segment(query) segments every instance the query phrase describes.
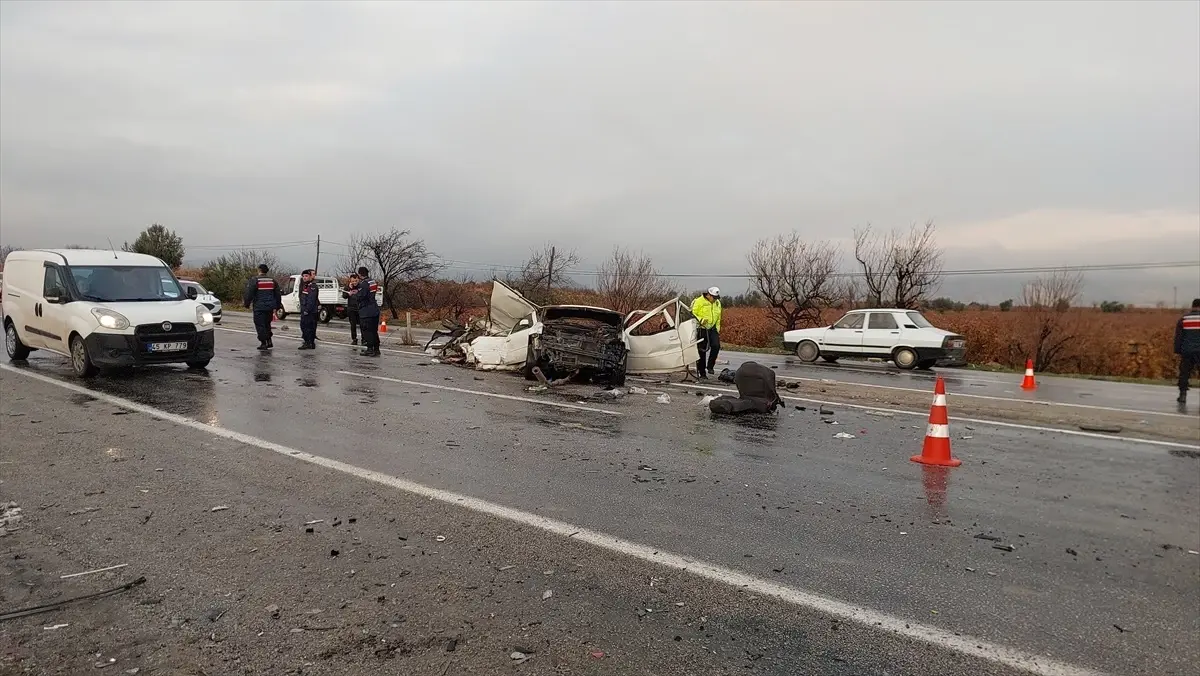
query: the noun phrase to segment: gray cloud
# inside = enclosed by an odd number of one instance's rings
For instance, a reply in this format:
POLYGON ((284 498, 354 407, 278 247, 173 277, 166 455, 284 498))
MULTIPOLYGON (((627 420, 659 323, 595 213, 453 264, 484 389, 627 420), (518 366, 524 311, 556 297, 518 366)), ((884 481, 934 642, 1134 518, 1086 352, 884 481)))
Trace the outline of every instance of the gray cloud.
MULTIPOLYGON (((4 243, 39 245, 131 239, 149 221, 165 222, 197 245, 323 238, 344 241, 352 231, 407 226, 449 259, 511 264, 544 239, 576 246, 591 266, 618 243, 643 247, 670 271, 738 273, 751 240, 794 228, 813 238, 842 238, 867 221, 887 227, 935 217, 949 245, 947 266, 1079 263, 1200 257, 1200 6, 1195 3, 716 3, 75 3, 6 1, 0 5, 0 220, 4 243), (1035 252, 1014 217, 1063 212, 1043 226, 1077 232, 1035 252), (1172 213, 1172 228, 1146 217, 1151 211, 1172 213), (1093 223, 1103 220, 1108 234, 1096 242, 1093 223)), ((1089 276, 1089 292, 1151 303, 1162 295, 1164 272, 1089 276)), ((953 291, 1007 297, 1016 279, 979 278, 953 291)), ((1185 271, 1165 280, 1200 290, 1200 273, 1185 271)))

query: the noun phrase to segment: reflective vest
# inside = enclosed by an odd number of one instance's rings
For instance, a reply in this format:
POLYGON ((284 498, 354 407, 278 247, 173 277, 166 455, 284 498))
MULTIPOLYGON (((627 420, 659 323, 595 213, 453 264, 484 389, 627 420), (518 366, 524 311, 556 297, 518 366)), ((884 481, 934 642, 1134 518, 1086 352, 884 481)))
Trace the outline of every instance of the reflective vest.
POLYGON ((694 300, 691 307, 691 311, 698 321, 701 327, 705 329, 714 328, 719 332, 721 328, 722 308, 720 300, 716 299, 710 302, 702 295, 694 300))

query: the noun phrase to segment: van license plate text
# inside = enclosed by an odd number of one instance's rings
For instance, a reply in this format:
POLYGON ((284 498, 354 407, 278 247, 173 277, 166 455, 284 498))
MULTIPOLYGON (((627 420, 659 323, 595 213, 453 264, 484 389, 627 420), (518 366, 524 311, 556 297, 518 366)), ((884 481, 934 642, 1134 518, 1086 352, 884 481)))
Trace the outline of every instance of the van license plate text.
POLYGON ((168 352, 183 351, 188 348, 188 342, 162 342, 158 343, 148 343, 148 351, 153 352, 168 352))

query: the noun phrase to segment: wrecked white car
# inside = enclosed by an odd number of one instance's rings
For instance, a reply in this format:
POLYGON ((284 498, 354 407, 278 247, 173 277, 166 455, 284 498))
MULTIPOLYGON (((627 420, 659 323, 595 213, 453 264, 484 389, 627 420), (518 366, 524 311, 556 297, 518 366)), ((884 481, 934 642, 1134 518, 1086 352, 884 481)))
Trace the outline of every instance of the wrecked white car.
POLYGON ((664 374, 685 371, 698 360, 696 322, 686 307, 676 298, 648 311, 636 311, 625 316, 610 309, 575 305, 537 306, 497 279, 493 284, 488 335, 478 336, 460 345, 467 363, 481 370, 523 371, 530 378, 536 366, 549 380, 571 378, 615 387, 623 384, 626 374, 664 374))

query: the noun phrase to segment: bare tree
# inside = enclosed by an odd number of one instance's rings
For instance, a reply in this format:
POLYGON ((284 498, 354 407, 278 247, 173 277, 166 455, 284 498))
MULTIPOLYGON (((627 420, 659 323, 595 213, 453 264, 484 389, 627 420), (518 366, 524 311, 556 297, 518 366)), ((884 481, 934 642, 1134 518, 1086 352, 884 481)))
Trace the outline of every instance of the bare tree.
POLYGON ((661 276, 650 257, 641 252, 635 252, 619 246, 614 248, 611 257, 599 266, 597 288, 608 307, 624 314, 640 309, 650 309, 676 295, 677 291, 668 279, 661 276))
POLYGON ((383 302, 395 318, 397 314, 399 301, 403 286, 419 281, 430 279, 440 271, 443 267, 427 249, 423 239, 410 239, 410 231, 393 228, 387 232, 371 235, 354 235, 350 242, 350 258, 371 270, 376 280, 383 288, 383 302))
POLYGON ((1021 339, 1015 345, 1014 363, 1019 363, 1030 357, 1034 359, 1035 370, 1047 370, 1076 337, 1078 332, 1077 320, 1069 310, 1081 297, 1084 282, 1082 273, 1074 271, 1057 271, 1036 278, 1024 285, 1022 292, 1022 299, 1026 309, 1028 324, 1021 339))
POLYGON ((855 258, 862 270, 867 302, 873 305, 886 305, 899 308, 918 309, 922 301, 939 286, 943 268, 943 251, 936 243, 934 222, 928 221, 922 226, 914 224, 906 235, 893 231, 876 234, 869 225, 855 232, 855 258))
POLYGON ((223 300, 240 304, 247 281, 258 274, 257 267, 261 263, 268 266, 277 280, 282 284, 281 273, 277 256, 270 251, 244 249, 232 251, 206 263, 201 269, 200 284, 223 300))
POLYGON ((4 265, 4 261, 10 253, 11 253, 19 249, 13 246, 5 245, 0 245, 0 270, 2 270, 4 265))
POLYGON ((756 290, 761 293, 768 305, 770 318, 785 330, 791 330, 800 326, 814 326, 820 323, 821 311, 835 301, 839 290, 835 281, 836 270, 841 257, 836 247, 828 242, 811 243, 803 241, 795 231, 772 238, 759 240, 747 256, 749 272, 756 290))
POLYGON ((562 287, 568 278, 568 273, 580 262, 575 250, 563 250, 548 242, 539 250, 533 250, 530 256, 523 264, 519 272, 509 275, 507 279, 508 284, 517 290, 524 296, 533 302, 541 304, 552 302, 555 289, 562 287))

